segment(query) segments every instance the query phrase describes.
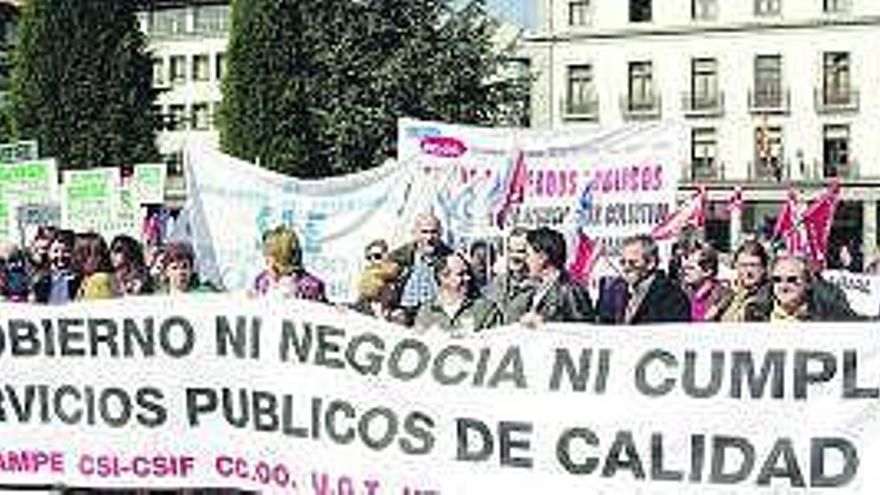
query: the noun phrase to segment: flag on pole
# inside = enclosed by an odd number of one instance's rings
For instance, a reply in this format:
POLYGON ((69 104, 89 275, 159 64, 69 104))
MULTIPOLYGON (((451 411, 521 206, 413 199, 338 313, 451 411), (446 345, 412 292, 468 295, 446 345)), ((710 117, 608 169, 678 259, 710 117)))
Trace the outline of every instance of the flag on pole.
POLYGON ((826 189, 803 213, 803 225, 806 233, 808 252, 815 268, 820 268, 826 266, 829 239, 834 217, 840 198, 840 180, 834 180, 826 189))
POLYGON ((528 172, 525 160, 524 153, 520 151, 514 165, 509 168, 505 182, 504 195, 501 206, 496 216, 496 222, 499 227, 503 228, 511 211, 515 206, 524 202, 525 196, 525 191, 528 181, 528 172))
POLYGON ((707 196, 706 188, 701 185, 691 198, 663 221, 659 224, 655 226, 651 234, 655 240, 665 240, 673 238, 683 231, 685 227, 690 226, 701 228, 705 225, 705 216, 707 196))
POLYGON ((735 213, 741 213, 744 209, 744 205, 743 192, 741 186, 736 186, 730 198, 728 199, 726 207, 726 211, 731 214, 735 213))
POLYGON ((797 192, 794 188, 789 188, 787 198, 780 211, 776 220, 772 236, 773 240, 779 240, 783 241, 786 251, 795 256, 804 256, 808 254, 808 245, 806 233, 803 227, 800 200, 797 192))

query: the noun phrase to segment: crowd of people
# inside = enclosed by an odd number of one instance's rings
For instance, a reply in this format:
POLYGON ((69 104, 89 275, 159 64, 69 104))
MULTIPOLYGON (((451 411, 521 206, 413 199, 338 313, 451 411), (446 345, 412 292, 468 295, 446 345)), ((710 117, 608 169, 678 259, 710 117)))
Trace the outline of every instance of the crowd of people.
MULTIPOLYGON (((546 226, 533 229, 514 228, 504 241, 504 254, 497 263, 494 245, 475 241, 466 252, 456 251, 444 242, 442 222, 430 212, 416 217, 412 241, 394 249, 382 238, 365 245, 364 268, 357 285, 358 298, 348 309, 423 331, 438 330, 457 337, 512 323, 534 329, 545 322, 575 322, 627 325, 664 322, 841 321, 860 320, 839 288, 823 279, 820 271, 807 260, 782 251, 773 251, 753 238, 742 243, 731 257, 733 280, 721 280, 719 254, 711 245, 696 241, 676 251, 668 270, 662 270, 659 245, 648 235, 635 235, 623 241, 616 275, 601 278, 595 302, 584 282, 568 273, 567 243, 563 234, 546 226)), ((187 243, 145 244, 123 234, 108 242, 100 235, 43 226, 26 249, 8 245, 1 250, 0 293, 6 301, 48 304, 139 295, 221 291, 219 287, 203 282, 196 272, 193 248, 187 243)), ((254 297, 291 298, 327 302, 324 282, 305 268, 299 238, 292 228, 280 226, 265 232, 262 241, 265 266, 248 291, 254 297)))

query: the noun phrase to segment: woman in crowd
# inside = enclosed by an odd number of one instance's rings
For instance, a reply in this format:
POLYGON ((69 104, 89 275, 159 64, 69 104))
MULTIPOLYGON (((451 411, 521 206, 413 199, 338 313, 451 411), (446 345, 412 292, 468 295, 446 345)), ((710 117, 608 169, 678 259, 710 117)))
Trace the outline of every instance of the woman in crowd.
POLYGON ((399 266, 391 261, 386 260, 368 266, 363 272, 358 283, 358 298, 352 307, 356 312, 401 324, 407 324, 405 312, 395 304, 399 298, 399 292, 400 288, 397 282, 400 270, 399 266))
POLYGON ((422 330, 437 329, 456 337, 463 336, 499 325, 503 319, 500 309, 491 301, 477 295, 473 286, 471 268, 467 260, 462 254, 454 253, 441 257, 435 267, 435 275, 438 287, 438 293, 433 301, 423 304, 419 309, 415 318, 415 328, 422 330))
POLYGON ((71 230, 58 230, 53 237, 49 247, 48 258, 49 265, 47 271, 38 273, 34 282, 32 297, 36 302, 44 304, 63 304, 73 300, 78 292, 81 284, 82 275, 74 270, 72 262, 72 257, 75 235, 71 230))
POLYGON ((106 299, 120 296, 120 292, 114 273, 110 255, 110 251, 104 239, 98 234, 91 232, 76 234, 73 251, 73 269, 83 277, 77 296, 77 300, 85 300, 106 299))
POLYGON ((261 297, 295 298, 326 302, 325 283, 305 270, 302 261, 302 252, 298 237, 291 229, 285 226, 280 226, 265 233, 263 237, 264 255, 267 268, 257 276, 252 289, 254 294, 261 297))
POLYGON ((217 292, 216 288, 209 284, 201 282, 195 269, 194 252, 189 244, 181 242, 174 242, 166 245, 163 251, 162 283, 158 292, 166 294, 191 293, 210 293, 217 292))
POLYGON ((127 235, 117 235, 111 243, 110 250, 111 261, 118 287, 124 295, 141 295, 153 293, 153 282, 146 265, 141 244, 133 238, 127 235))
POLYGON ((684 258, 683 267, 683 281, 690 299, 691 321, 699 322, 715 320, 719 311, 718 304, 722 298, 727 297, 730 290, 718 280, 718 272, 719 264, 717 251, 711 246, 707 244, 700 244, 684 258))
POLYGON ((0 294, 3 300, 11 302, 28 302, 30 298, 30 278, 31 270, 28 256, 24 251, 13 245, 4 245, 0 251, 0 294))

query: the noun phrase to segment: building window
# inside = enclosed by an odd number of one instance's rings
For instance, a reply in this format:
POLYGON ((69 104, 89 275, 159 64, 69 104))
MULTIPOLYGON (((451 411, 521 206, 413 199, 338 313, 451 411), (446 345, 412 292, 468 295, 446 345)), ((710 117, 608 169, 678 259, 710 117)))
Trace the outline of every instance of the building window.
POLYGON ((216 70, 215 75, 217 80, 222 80, 225 75, 226 71, 226 57, 225 53, 218 53, 215 60, 216 64, 216 70))
POLYGON ((207 54, 193 55, 193 81, 208 81, 210 78, 210 59, 207 54))
POLYGON ((631 62, 629 65, 629 78, 628 82, 629 96, 628 105, 630 110, 641 110, 654 108, 655 102, 652 79, 652 62, 631 62))
POLYGON ((848 53, 842 52, 824 53, 823 74, 823 95, 824 103, 829 105, 849 103, 850 98, 850 58, 848 53))
POLYGON ((588 65, 568 66, 568 79, 567 98, 568 104, 566 110, 567 114, 594 115, 597 111, 597 105, 596 94, 592 71, 592 66, 588 65))
POLYGON ((755 178, 772 178, 778 181, 782 181, 784 174, 782 130, 781 127, 773 127, 761 126, 756 129, 755 136, 755 178))
POLYGON ((651 22, 652 18, 652 0, 630 0, 629 7, 629 18, 630 22, 651 22))
POLYGON ((823 0, 823 11, 826 13, 844 13, 849 11, 851 6, 851 0, 823 0))
POLYGON ((773 16, 781 14, 781 4, 782 0, 755 0, 755 14, 759 16, 773 16))
POLYGON ((825 125, 823 131, 823 173, 825 178, 838 177, 845 177, 849 175, 850 151, 849 141, 850 137, 849 126, 845 125, 825 125))
POLYGON ((178 104, 170 105, 168 114, 167 129, 171 131, 185 130, 187 126, 186 109, 184 105, 178 104))
POLYGON ((692 179, 695 180, 711 178, 718 178, 718 171, 716 166, 717 148, 716 128, 693 128, 692 133, 691 153, 692 173, 692 179))
POLYGON ((170 56, 169 62, 170 70, 170 82, 174 84, 182 83, 186 81, 186 57, 181 55, 170 56))
POLYGON ((152 69, 153 85, 158 87, 166 85, 166 75, 164 59, 160 58, 153 58, 152 61, 152 69))
POLYGON ((196 33, 203 34, 222 34, 228 32, 229 28, 230 10, 229 5, 201 5, 194 8, 194 29, 196 33))
POLYGON ((782 104, 781 56, 775 55, 762 55, 755 58, 755 85, 753 105, 760 108, 779 108, 782 104))
POLYGON ((569 3, 569 24, 572 26, 585 26, 589 25, 591 21, 590 10, 590 0, 571 0, 569 3))
POLYGON ((192 125, 192 129, 197 130, 209 130, 211 125, 210 120, 210 107, 208 103, 197 103, 192 105, 192 115, 191 119, 192 125))
POLYGON ((692 96, 691 100, 693 109, 698 110, 715 108, 719 105, 718 88, 718 64, 716 59, 712 58, 704 59, 693 59, 691 80, 692 90, 692 96))
POLYGON ((187 10, 184 8, 168 8, 154 11, 152 13, 150 26, 152 35, 178 35, 186 33, 187 10))
POLYGON ((691 0, 692 19, 697 20, 713 20, 717 19, 718 11, 718 7, 717 0, 691 0))

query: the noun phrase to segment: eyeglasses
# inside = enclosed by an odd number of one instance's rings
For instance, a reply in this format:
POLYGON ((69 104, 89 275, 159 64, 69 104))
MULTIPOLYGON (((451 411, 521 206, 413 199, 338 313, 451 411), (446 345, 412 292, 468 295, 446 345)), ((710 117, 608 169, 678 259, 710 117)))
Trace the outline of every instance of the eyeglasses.
POLYGON ((771 281, 775 284, 781 284, 783 283, 799 285, 803 282, 802 281, 801 277, 797 276, 773 276, 771 281))
POLYGON ((365 257, 367 261, 379 261, 383 259, 384 255, 384 253, 378 252, 374 252, 372 253, 367 253, 365 257))

